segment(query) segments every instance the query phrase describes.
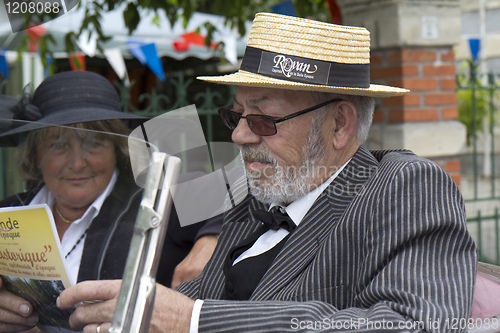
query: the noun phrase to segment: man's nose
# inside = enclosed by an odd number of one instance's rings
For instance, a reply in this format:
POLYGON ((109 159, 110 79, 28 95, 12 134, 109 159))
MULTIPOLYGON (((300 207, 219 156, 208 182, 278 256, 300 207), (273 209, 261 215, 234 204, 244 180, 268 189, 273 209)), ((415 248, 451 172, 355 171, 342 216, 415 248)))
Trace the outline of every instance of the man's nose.
POLYGON ((261 142, 262 138, 261 136, 254 133, 251 130, 246 119, 241 118, 236 128, 233 130, 232 137, 233 142, 239 146, 247 144, 257 144, 261 142))

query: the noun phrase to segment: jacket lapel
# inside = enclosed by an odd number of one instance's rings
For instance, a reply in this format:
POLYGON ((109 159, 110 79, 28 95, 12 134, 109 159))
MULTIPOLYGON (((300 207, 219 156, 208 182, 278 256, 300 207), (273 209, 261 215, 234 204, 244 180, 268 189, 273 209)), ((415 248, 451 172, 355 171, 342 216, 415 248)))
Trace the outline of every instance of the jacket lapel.
POLYGON ((358 192, 363 190, 363 184, 373 175, 379 163, 365 147, 361 146, 348 164, 342 171, 319 197, 305 216, 298 227, 292 234, 286 244, 260 282, 250 299, 255 300, 269 299, 286 286, 307 266, 314 257, 322 243, 341 218, 346 209, 358 192))
POLYGON ((241 242, 257 229, 262 223, 254 218, 251 212, 257 209, 267 210, 268 206, 256 200, 249 194, 239 205, 227 212, 225 219, 225 224, 222 229, 217 247, 209 263, 205 268, 204 277, 200 287, 199 297, 206 299, 225 299, 224 293, 225 277, 223 272, 223 268, 226 257, 232 248, 241 242))

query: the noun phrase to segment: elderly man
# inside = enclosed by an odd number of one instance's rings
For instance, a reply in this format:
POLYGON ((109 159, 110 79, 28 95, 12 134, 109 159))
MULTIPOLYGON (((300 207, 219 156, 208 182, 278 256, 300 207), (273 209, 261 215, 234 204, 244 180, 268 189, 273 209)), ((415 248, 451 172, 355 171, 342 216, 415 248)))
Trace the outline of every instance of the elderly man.
MULTIPOLYGON (((233 130, 232 139, 240 148, 248 177, 240 183, 243 194, 248 185, 250 193, 240 204, 226 213, 224 226, 214 255, 202 274, 194 280, 180 285, 176 291, 159 286, 150 330, 154 332, 264 332, 327 331, 338 329, 413 331, 465 331, 470 313, 477 260, 475 245, 466 228, 464 206, 458 189, 452 180, 439 166, 408 151, 370 152, 362 144, 367 136, 374 106, 374 97, 402 95, 408 90, 369 84, 369 33, 365 29, 341 26, 273 14, 258 14, 254 20, 246 52, 239 72, 224 77, 201 77, 206 81, 238 85, 233 107, 219 110, 224 122, 233 130)), ((75 330, 85 327, 85 332, 106 332, 109 327, 120 282, 85 282, 63 292, 57 302, 62 309, 81 301, 100 299, 105 302, 80 305, 70 319, 75 330)))

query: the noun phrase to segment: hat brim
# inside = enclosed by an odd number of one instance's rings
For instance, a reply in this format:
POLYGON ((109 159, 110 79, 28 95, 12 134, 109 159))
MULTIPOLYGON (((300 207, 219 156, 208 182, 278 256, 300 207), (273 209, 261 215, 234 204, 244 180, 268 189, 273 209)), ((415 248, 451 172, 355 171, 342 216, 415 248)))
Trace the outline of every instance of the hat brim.
MULTIPOLYGON (((110 110, 102 109, 75 108, 70 110, 66 110, 63 112, 55 112, 50 114, 35 121, 22 121, 22 124, 12 129, 0 134, 0 138, 33 130, 54 126, 61 126, 87 122, 107 120, 117 119, 126 120, 141 120, 145 121, 149 119, 148 117, 139 116, 134 114, 110 110)), ((12 118, 7 120, 12 121, 12 118)))
POLYGON ((352 88, 310 84, 278 79, 269 77, 262 75, 240 70, 238 72, 222 76, 206 76, 196 77, 200 80, 215 83, 231 85, 282 89, 293 90, 322 92, 375 97, 384 97, 399 96, 409 92, 409 89, 373 84, 368 88, 352 88))

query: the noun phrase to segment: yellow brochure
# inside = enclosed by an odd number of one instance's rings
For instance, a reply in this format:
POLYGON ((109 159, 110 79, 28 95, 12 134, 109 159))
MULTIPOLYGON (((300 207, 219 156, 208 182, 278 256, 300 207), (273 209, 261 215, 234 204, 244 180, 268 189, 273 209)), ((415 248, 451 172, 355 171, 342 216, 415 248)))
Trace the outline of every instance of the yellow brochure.
POLYGON ((63 290, 71 285, 67 273, 64 260, 61 254, 61 246, 54 220, 51 211, 46 204, 26 206, 0 208, 0 275, 4 285, 7 290, 30 301, 39 317, 39 328, 45 332, 72 332, 68 323, 70 312, 62 311, 56 307, 56 299, 63 290))

